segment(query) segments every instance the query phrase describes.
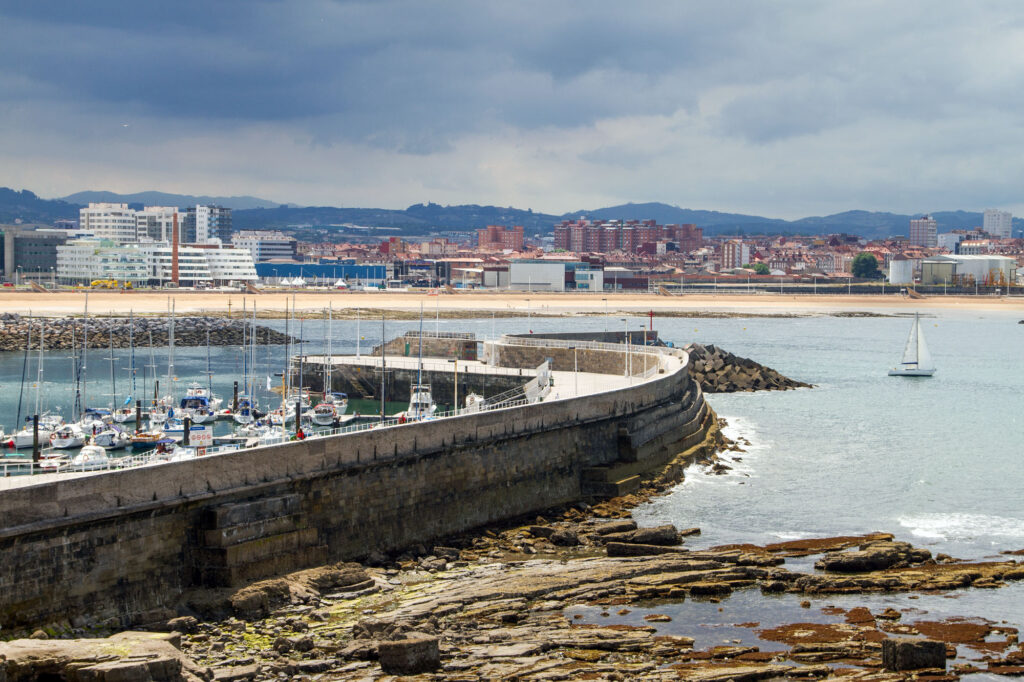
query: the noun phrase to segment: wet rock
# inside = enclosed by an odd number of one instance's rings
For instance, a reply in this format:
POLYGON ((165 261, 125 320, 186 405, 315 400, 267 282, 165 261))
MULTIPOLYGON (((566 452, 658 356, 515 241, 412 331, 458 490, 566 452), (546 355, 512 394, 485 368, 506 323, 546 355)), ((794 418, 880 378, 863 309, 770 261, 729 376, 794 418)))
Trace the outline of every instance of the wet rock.
POLYGON ((411 633, 405 639, 380 642, 378 648, 379 659, 382 669, 387 673, 402 675, 410 675, 430 672, 436 670, 440 667, 440 658, 439 641, 437 637, 415 633, 411 633))
POLYGON ((606 535, 616 533, 627 533, 637 529, 637 525, 635 521, 629 520, 614 520, 616 521, 603 522, 595 525, 589 532, 598 535, 606 535))
POLYGON ((653 555, 687 553, 686 549, 678 547, 617 542, 609 542, 606 546, 606 550, 609 557, 645 556, 653 555))
POLYGON ((946 646, 943 642, 931 640, 901 640, 887 639, 882 642, 882 660, 884 668, 891 671, 900 671, 927 668, 937 668, 944 669, 946 660, 946 646))
POLYGON ((557 546, 576 546, 580 544, 579 538, 576 532, 570 529, 557 529, 548 538, 551 543, 557 546))
POLYGON ((197 619, 191 616, 184 616, 182 617, 173 618, 167 621, 166 625, 169 630, 188 634, 195 633, 198 628, 198 623, 197 619))
POLYGON ((907 542, 877 542, 861 546, 857 551, 829 553, 815 563, 815 567, 822 570, 845 573, 866 572, 888 569, 899 564, 907 564, 920 563, 931 558, 931 553, 927 550, 915 548, 907 542))

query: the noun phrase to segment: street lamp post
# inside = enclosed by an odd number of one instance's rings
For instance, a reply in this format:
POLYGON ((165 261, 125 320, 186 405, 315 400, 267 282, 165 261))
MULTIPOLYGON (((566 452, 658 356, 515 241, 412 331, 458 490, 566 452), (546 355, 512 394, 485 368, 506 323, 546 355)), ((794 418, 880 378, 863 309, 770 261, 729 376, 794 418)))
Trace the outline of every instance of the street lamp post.
POLYGON ((457 416, 458 408, 458 358, 456 358, 447 360, 451 363, 454 363, 454 384, 453 411, 457 416))
POLYGON ((532 329, 531 325, 532 319, 532 312, 530 306, 530 299, 526 298, 527 309, 528 315, 528 329, 529 333, 532 333, 532 329))
POLYGON ((607 332, 608 330, 608 298, 601 298, 604 303, 605 310, 604 323, 604 331, 607 332))
POLYGON ((624 342, 626 345, 626 355, 624 364, 625 374, 627 375, 630 386, 632 383, 632 375, 630 337, 628 329, 628 318, 621 318, 624 324, 624 342))
POLYGON ((574 359, 574 397, 579 397, 578 380, 578 371, 577 350, 577 346, 570 346, 569 349, 573 351, 574 359))

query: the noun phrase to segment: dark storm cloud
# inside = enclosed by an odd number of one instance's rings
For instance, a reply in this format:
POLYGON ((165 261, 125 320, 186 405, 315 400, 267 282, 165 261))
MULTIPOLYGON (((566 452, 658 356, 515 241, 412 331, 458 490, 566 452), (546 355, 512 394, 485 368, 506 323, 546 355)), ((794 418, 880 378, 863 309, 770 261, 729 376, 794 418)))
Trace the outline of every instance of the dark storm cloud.
MULTIPOLYGON (((306 121, 315 137, 327 140, 340 136, 381 144, 482 129, 497 124, 527 127, 581 125, 604 117, 634 112, 669 112, 695 103, 696 89, 678 77, 679 70, 696 68, 713 54, 715 40, 703 16, 668 5, 653 5, 646 11, 599 4, 513 3, 506 4, 393 2, 368 3, 202 2, 164 3, 39 2, 3 9, 4 46, 0 48, 4 70, 20 74, 42 94, 57 92, 78 102, 137 108, 152 116, 201 120, 306 121), (658 89, 665 79, 674 80, 671 88, 658 89)), ((714 23, 723 24, 736 16, 726 11, 714 23)))
POLYGON ((963 207, 978 207, 1019 193, 1012 180, 1024 173, 1024 163, 1005 151, 1023 142, 1024 30, 1017 2, 851 1, 610 2, 601 0, 504 2, 185 0, 178 2, 0 1, 0 183, 68 193, 100 181, 141 191, 162 183, 220 183, 231 188, 180 187, 192 193, 263 192, 290 201, 401 205, 429 199, 517 204, 558 211, 591 204, 647 199, 787 215, 849 208, 851 201, 910 212, 943 206, 955 186, 963 207))

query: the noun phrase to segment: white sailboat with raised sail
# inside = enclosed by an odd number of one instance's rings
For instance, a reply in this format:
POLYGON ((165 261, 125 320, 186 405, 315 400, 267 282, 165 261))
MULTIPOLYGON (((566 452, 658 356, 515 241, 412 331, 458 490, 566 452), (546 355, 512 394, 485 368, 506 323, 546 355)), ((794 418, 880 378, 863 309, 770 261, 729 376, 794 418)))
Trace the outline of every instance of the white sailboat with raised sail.
POLYGON ((914 322, 906 343, 900 364, 888 371, 889 376, 932 376, 936 370, 925 340, 920 324, 919 315, 915 313, 914 322))

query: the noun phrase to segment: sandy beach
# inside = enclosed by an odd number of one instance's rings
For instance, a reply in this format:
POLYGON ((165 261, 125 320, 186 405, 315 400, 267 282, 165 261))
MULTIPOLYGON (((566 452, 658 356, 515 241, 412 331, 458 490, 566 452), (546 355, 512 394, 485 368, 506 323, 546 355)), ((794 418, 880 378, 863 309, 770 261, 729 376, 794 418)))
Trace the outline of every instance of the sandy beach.
MULTIPOLYGON (((677 314, 713 312, 757 315, 824 314, 867 312, 894 314, 941 309, 955 309, 1024 314, 1024 297, 942 296, 914 299, 899 295, 850 295, 710 294, 664 295, 636 293, 602 294, 579 293, 473 292, 433 295, 426 292, 346 292, 328 291, 264 292, 260 294, 179 291, 171 292, 148 292, 89 291, 88 297, 89 312, 98 314, 159 313, 166 311, 173 299, 176 312, 194 314, 235 312, 255 304, 262 311, 283 311, 294 304, 297 310, 323 310, 330 304, 340 318, 360 310, 382 310, 410 313, 419 310, 421 304, 429 311, 439 310, 454 316, 467 316, 472 313, 510 315, 520 314, 551 315, 637 313, 651 310, 665 314, 677 314)), ((48 292, 0 291, 0 313, 47 315, 79 314, 84 310, 86 295, 83 291, 48 292)))

